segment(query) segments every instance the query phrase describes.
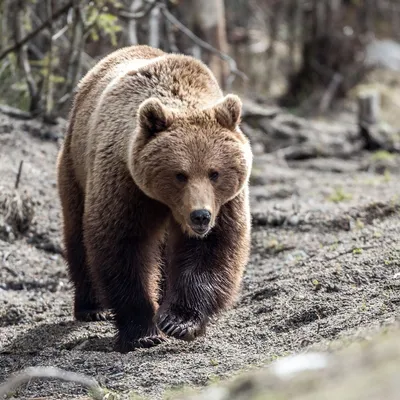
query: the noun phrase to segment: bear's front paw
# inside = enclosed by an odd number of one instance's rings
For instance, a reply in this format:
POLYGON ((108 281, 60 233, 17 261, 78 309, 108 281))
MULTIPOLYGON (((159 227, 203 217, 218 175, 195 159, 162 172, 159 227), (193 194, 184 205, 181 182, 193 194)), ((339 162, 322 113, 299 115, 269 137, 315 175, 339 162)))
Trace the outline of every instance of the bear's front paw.
POLYGON ((151 330, 146 334, 142 335, 128 334, 125 332, 119 332, 116 343, 115 350, 121 353, 126 353, 132 351, 137 348, 148 348, 156 346, 166 341, 167 340, 165 336, 155 328, 151 330))
POLYGON ((75 312, 75 318, 77 321, 90 322, 105 321, 109 321, 113 320, 113 316, 111 312, 101 309, 97 309, 99 310, 81 310, 77 312, 75 312))
POLYGON ((179 316, 179 315, 166 311, 159 315, 156 319, 156 323, 159 329, 165 334, 176 338, 182 340, 188 341, 192 341, 198 337, 204 335, 206 330, 206 321, 203 319, 194 316, 190 317, 179 316))

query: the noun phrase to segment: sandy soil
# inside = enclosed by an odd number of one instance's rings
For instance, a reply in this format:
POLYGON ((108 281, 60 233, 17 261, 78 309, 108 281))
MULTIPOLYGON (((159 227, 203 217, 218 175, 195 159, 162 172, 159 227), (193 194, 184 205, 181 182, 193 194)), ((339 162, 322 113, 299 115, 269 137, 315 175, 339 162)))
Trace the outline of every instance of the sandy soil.
MULTIPOLYGON (((110 389, 122 392, 132 392, 159 399, 171 390, 183 386, 199 387, 247 368, 265 364, 281 356, 306 349, 312 345, 343 337, 353 337, 364 331, 395 322, 399 310, 400 298, 400 234, 399 171, 400 159, 386 154, 360 154, 347 160, 329 159, 314 159, 288 164, 270 155, 256 156, 251 194, 254 219, 252 257, 245 274, 241 296, 235 308, 222 316, 210 326, 207 336, 189 344, 172 340, 156 348, 139 350, 123 355, 112 351, 114 329, 111 323, 77 323, 72 320, 72 292, 65 265, 60 254, 60 206, 56 191, 55 166, 58 144, 54 138, 61 134, 58 127, 42 127, 38 124, 12 120, 0 114, 0 190, 9 191, 13 188, 20 160, 25 160, 19 190, 28 192, 35 202, 35 216, 29 231, 13 240, 0 240, 0 383, 12 373, 28 366, 51 365, 91 375, 110 389)), ((33 382, 14 393, 14 397, 57 399, 85 397, 86 392, 76 385, 51 381, 33 382)))

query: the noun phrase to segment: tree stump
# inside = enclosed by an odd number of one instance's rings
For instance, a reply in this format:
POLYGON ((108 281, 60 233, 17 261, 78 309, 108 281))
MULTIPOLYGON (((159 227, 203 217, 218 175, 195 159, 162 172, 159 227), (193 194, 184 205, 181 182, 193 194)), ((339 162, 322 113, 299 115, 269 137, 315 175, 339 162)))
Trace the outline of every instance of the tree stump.
POLYGON ((357 99, 358 105, 358 124, 361 137, 365 140, 365 148, 368 150, 377 150, 383 146, 379 137, 380 109, 380 96, 378 91, 367 91, 359 94, 357 99))

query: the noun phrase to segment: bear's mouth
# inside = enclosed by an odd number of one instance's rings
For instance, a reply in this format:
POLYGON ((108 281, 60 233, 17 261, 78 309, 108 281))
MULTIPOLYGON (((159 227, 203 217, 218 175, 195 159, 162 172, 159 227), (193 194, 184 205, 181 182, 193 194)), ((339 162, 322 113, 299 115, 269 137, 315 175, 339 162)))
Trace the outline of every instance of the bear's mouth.
POLYGON ((211 228, 209 225, 205 226, 195 226, 191 225, 190 227, 193 232, 197 235, 202 237, 206 235, 210 230, 211 228))

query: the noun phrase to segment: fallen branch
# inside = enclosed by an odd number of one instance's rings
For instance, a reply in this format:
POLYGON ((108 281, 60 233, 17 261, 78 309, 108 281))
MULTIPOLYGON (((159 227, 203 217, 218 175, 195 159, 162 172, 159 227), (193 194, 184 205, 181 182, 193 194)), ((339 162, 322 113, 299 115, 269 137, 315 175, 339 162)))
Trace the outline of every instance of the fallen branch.
POLYGON ((28 34, 23 38, 17 41, 14 45, 10 46, 3 51, 0 55, 0 60, 4 59, 7 55, 18 50, 36 36, 45 29, 50 26, 56 20, 68 11, 71 7, 73 3, 71 0, 67 4, 58 10, 48 19, 44 22, 37 28, 28 34))
POLYGON ((25 120, 29 120, 33 118, 31 113, 23 111, 13 107, 4 105, 0 105, 0 113, 18 119, 25 120))
POLYGON ((21 160, 20 163, 18 171, 16 178, 15 187, 15 189, 18 189, 19 184, 21 175, 22 174, 23 160, 21 160))
POLYGON ((103 390, 97 382, 93 378, 80 374, 63 370, 55 367, 28 367, 20 373, 8 379, 5 383, 0 386, 0 398, 4 398, 8 394, 25 383, 38 378, 47 378, 58 379, 79 384, 87 388, 91 393, 92 397, 96 400, 101 400, 104 398, 105 394, 103 390))
POLYGON ((353 247, 349 249, 343 251, 333 256, 327 257, 329 256, 324 257, 327 259, 325 260, 331 261, 335 259, 339 258, 344 255, 355 253, 358 254, 358 252, 362 252, 363 250, 367 250, 375 248, 377 246, 363 246, 359 247, 353 247))

